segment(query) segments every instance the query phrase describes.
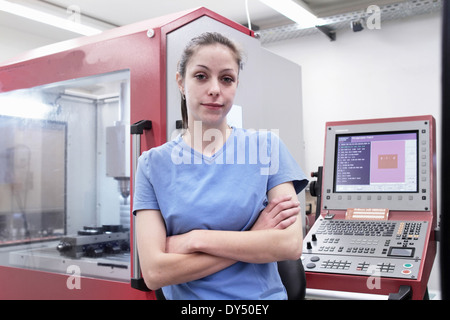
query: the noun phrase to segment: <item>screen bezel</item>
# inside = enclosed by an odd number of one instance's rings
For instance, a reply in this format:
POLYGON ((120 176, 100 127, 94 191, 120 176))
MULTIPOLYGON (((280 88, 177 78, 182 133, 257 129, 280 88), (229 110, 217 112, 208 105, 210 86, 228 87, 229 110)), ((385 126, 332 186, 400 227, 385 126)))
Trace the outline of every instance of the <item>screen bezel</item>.
POLYGON ((419 193, 419 140, 420 136, 419 134, 419 130, 403 130, 399 131, 388 131, 366 132, 361 132, 345 133, 341 134, 337 133, 335 135, 335 139, 334 143, 335 147, 334 154, 333 183, 332 185, 333 189, 333 193, 340 194, 390 194, 404 194, 419 193), (337 176, 338 156, 339 138, 344 137, 367 136, 372 136, 406 134, 410 134, 413 133, 416 135, 416 186, 415 191, 408 190, 402 191, 398 191, 388 190, 386 191, 372 190, 354 191, 356 190, 337 191, 337 176))

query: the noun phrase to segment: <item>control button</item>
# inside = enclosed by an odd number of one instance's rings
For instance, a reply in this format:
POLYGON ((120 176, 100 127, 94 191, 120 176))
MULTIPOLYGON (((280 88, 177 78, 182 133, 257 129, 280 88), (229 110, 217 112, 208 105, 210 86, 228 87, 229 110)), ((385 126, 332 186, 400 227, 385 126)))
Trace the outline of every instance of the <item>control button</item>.
POLYGON ((312 269, 316 267, 316 264, 314 263, 309 263, 305 266, 309 269, 312 269))
POLYGON ((317 256, 313 256, 313 258, 312 256, 310 260, 313 262, 316 262, 320 260, 321 259, 317 256))
POLYGON ((316 234, 312 234, 311 240, 314 242, 318 241, 317 240, 316 234))
POLYGON ((400 272, 405 275, 407 275, 411 274, 411 270, 407 269, 403 270, 400 272))
POLYGON ((405 263, 404 265, 403 263, 403 267, 409 269, 413 267, 413 264, 409 263, 405 263))
POLYGON ((313 249, 312 248, 311 242, 307 242, 306 248, 309 250, 313 249))

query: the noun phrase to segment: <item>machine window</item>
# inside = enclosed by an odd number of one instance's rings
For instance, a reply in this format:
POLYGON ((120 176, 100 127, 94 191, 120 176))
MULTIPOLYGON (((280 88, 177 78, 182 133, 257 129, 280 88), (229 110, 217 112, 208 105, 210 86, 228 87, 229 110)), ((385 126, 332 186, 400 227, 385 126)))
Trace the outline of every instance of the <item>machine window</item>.
POLYGON ((37 87, 17 90, 0 94, 0 265, 4 265, 66 274, 69 265, 78 265, 86 276, 126 281, 130 280, 130 244, 129 238, 130 216, 130 106, 129 98, 130 76, 128 69, 114 72, 49 84, 37 87))

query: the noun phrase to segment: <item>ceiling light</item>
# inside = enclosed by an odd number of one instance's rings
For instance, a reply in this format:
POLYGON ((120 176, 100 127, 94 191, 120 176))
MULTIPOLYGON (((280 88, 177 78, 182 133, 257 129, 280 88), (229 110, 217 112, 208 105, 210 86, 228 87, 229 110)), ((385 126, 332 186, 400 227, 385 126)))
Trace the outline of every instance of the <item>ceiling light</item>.
POLYGON ((321 24, 321 20, 296 2, 292 0, 259 0, 263 3, 275 10, 284 15, 288 18, 297 23, 301 28, 307 28, 314 27, 321 24))
POLYGON ((0 0, 0 11, 3 11, 12 14, 35 21, 56 27, 62 29, 67 30, 79 34, 88 36, 98 34, 102 32, 102 30, 91 27, 74 22, 68 19, 63 18, 59 17, 24 6, 9 2, 4 0, 0 0))

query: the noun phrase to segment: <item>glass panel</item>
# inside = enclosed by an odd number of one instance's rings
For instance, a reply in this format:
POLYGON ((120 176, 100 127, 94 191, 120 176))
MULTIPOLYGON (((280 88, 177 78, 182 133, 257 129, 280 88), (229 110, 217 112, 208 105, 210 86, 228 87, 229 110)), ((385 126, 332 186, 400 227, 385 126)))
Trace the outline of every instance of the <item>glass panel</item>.
POLYGON ((130 180, 129 89, 129 71, 119 71, 112 73, 78 79, 0 94, 0 265, 36 269, 61 273, 71 273, 75 265, 83 276, 98 277, 126 281, 130 279, 129 237, 130 213, 129 184, 130 180))

